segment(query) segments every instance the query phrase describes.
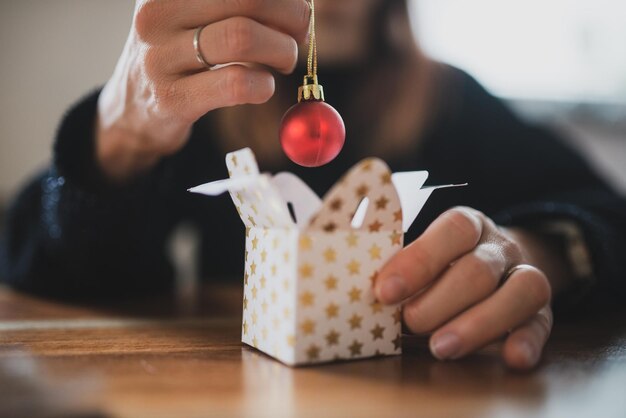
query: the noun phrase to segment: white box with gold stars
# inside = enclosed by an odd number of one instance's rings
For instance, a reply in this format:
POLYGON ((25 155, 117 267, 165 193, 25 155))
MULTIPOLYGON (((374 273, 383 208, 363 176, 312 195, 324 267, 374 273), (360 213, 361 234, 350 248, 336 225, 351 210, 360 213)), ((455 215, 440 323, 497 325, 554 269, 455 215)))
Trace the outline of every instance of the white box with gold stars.
POLYGON ((385 306, 375 301, 372 285, 378 270, 390 257, 402 248, 404 234, 436 187, 421 188, 428 176, 427 172, 392 173, 382 160, 366 159, 357 164, 332 188, 323 201, 303 182, 293 174, 281 173, 274 176, 260 174, 252 151, 247 148, 226 155, 226 161, 230 178, 195 187, 189 191, 215 196, 228 190, 246 229, 242 338, 243 342, 289 365, 300 365, 401 353, 401 312, 399 307, 385 306))

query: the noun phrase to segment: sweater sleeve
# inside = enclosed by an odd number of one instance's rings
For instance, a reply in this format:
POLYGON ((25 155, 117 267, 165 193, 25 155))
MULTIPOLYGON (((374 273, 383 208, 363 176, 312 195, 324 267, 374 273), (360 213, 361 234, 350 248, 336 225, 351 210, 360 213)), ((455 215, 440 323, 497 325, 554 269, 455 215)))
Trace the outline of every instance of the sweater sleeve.
POLYGON ((463 92, 455 125, 465 135, 457 135, 458 141, 451 145, 455 150, 456 165, 463 167, 470 185, 467 192, 471 193, 470 204, 482 210, 500 224, 537 228, 548 223, 563 221, 574 223, 580 230, 590 254, 595 282, 590 293, 599 292, 622 299, 626 296, 626 259, 623 255, 626 251, 626 200, 612 189, 583 156, 550 130, 523 122, 518 118, 500 101, 492 96, 467 74, 461 74, 457 87, 463 92))
POLYGON ((8 211, 0 242, 0 278, 11 286, 29 292, 58 297, 121 296, 139 292, 162 291, 171 287, 173 282, 173 270, 166 256, 165 241, 180 214, 176 209, 164 203, 164 197, 173 183, 171 169, 166 162, 159 165, 150 173, 123 187, 114 187, 107 184, 102 177, 95 161, 94 144, 94 123, 99 92, 94 92, 76 105, 65 116, 58 131, 54 147, 54 157, 51 166, 31 181, 16 198, 8 211))

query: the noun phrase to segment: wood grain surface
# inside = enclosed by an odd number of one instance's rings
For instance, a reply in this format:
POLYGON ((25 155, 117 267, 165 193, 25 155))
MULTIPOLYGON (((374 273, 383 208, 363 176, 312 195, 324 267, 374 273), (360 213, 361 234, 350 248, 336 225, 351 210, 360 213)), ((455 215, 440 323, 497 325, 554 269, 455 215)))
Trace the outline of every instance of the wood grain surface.
POLYGON ((466 359, 455 362, 437 362, 428 352, 425 337, 405 336, 403 341, 404 355, 291 369, 240 343, 241 288, 210 286, 202 289, 191 297, 168 297, 95 304, 71 304, 44 300, 0 288, 0 417, 109 417, 280 417, 285 416, 308 417, 526 417, 626 417, 626 314, 621 312, 557 323, 541 366, 531 373, 518 373, 506 370, 498 356, 499 345, 495 344, 466 359))

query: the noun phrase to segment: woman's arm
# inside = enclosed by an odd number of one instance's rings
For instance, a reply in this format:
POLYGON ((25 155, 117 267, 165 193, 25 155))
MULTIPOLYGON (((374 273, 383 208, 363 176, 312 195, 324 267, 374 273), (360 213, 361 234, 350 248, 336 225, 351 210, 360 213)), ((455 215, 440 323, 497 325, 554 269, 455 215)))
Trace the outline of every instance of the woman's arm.
POLYGON ((51 167, 31 181, 17 197, 8 211, 0 248, 0 277, 12 286, 26 291, 58 297, 89 297, 122 296, 131 293, 165 290, 172 285, 173 272, 165 253, 165 241, 174 223, 181 214, 165 205, 164 192, 168 185, 162 183, 166 166, 156 168, 150 174, 124 186, 109 186, 99 173, 93 154, 93 122, 96 116, 97 93, 91 95, 68 112, 59 130, 55 145, 55 156, 51 167))

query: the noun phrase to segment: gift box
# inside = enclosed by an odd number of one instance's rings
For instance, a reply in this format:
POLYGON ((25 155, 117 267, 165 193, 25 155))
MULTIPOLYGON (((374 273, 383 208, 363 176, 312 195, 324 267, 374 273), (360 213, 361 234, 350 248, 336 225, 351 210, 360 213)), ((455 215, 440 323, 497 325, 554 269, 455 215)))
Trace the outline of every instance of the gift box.
POLYGON ((226 162, 230 178, 194 187, 188 191, 213 196, 229 192, 246 229, 242 337, 243 342, 289 365, 299 365, 401 353, 401 311, 399 306, 384 306, 375 300, 372 286, 378 271, 387 260, 402 248, 404 235, 433 191, 444 186, 422 188, 428 176, 426 171, 392 173, 383 161, 373 158, 361 161, 339 180, 322 200, 300 179, 291 173, 261 174, 251 150, 247 148, 226 155, 226 162))

